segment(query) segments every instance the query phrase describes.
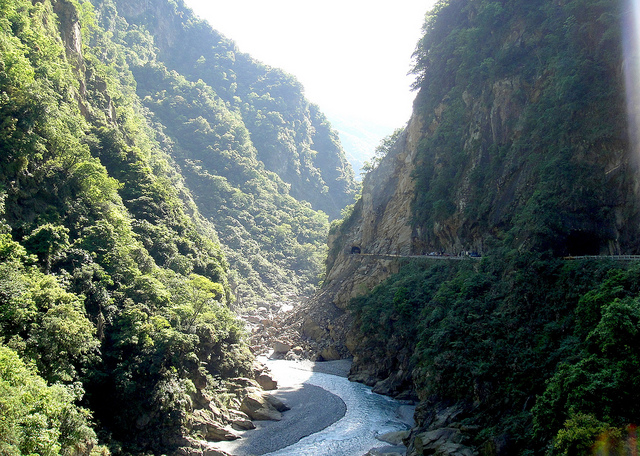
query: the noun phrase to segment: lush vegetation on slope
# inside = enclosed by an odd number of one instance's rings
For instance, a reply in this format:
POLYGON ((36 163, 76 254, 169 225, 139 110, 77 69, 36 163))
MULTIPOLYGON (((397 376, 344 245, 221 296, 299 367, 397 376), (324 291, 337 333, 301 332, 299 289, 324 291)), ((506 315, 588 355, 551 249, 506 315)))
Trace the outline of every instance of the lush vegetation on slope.
MULTIPOLYGON (((414 220, 418 245, 429 251, 480 248, 485 252, 482 261, 424 262, 410 264, 368 294, 352 301, 350 308, 356 319, 357 372, 375 372, 383 387, 394 394, 413 387, 422 400, 417 413, 419 430, 413 436, 437 425, 436 415, 448 406, 454 410, 442 426, 461 430, 462 442, 485 454, 632 454, 636 449, 635 436, 640 398, 636 385, 640 378, 638 344, 640 300, 639 267, 609 260, 575 262, 562 259, 562 255, 637 252, 638 204, 636 197, 637 165, 631 157, 627 133, 621 30, 625 12, 623 2, 590 0, 548 1, 440 1, 427 16, 424 36, 416 50, 417 97, 414 109, 424 122, 415 174, 414 220)), ((358 219, 362 204, 356 204, 354 212, 336 233, 344 233, 358 219)))
POLYGON ((97 441, 90 422, 96 422, 108 443, 122 442, 127 450, 171 448, 171 439, 182 434, 195 378, 245 374, 251 362, 238 324, 228 307, 230 303, 227 266, 211 226, 199 216, 169 158, 153 140, 130 86, 130 73, 87 52, 83 59, 60 40, 61 31, 69 31, 79 14, 84 14, 85 26, 91 25, 90 5, 2 1, 2 77, 1 186, 3 200, 0 278, 0 332, 2 347, 2 401, 9 406, 12 432, 2 433, 3 450, 10 454, 72 454, 89 452, 97 441), (33 392, 15 390, 17 381, 33 386, 33 392), (84 409, 74 405, 83 397, 84 409), (30 365, 25 368, 16 353, 30 365))
MULTIPOLYGON (((225 388, 223 379, 251 375, 251 359, 241 326, 230 309, 236 295, 254 297, 260 294, 310 291, 319 279, 328 216, 291 197, 289 184, 263 165, 241 114, 203 81, 190 81, 159 62, 153 36, 142 26, 130 26, 118 13, 114 2, 57 1, 0 0, 0 410, 0 453, 9 454, 165 453, 185 444, 192 410, 210 403, 223 410, 232 397, 225 388), (214 223, 227 244, 221 245, 214 223), (236 268, 232 273, 224 249, 236 268)), ((317 109, 298 99, 311 114, 312 129, 331 139, 333 134, 317 109)), ((340 161, 341 148, 331 143, 327 162, 340 161)), ((348 168, 344 168, 347 185, 335 194, 348 195, 348 168)), ((155 2, 171 9, 174 2, 155 2)), ((180 15, 165 17, 178 22, 180 15)), ((199 22, 199 28, 214 33, 199 22)))
POLYGON ((300 85, 293 77, 259 63, 236 50, 235 45, 215 32, 182 4, 158 0, 147 2, 115 2, 95 1, 97 22, 111 33, 108 40, 95 33, 89 41, 93 49, 102 49, 102 56, 119 56, 133 73, 136 93, 142 100, 148 121, 156 127, 156 139, 180 167, 200 212, 214 223, 232 270, 231 279, 238 302, 247 305, 256 300, 277 298, 287 294, 311 293, 320 280, 328 226, 327 217, 320 209, 335 217, 354 196, 353 175, 334 132, 322 114, 303 97, 300 85))
POLYGON ((464 427, 478 431, 468 433, 466 443, 481 448, 489 455, 499 446, 505 454, 542 454, 547 448, 551 454, 584 454, 600 437, 615 445, 626 439, 628 426, 637 422, 640 395, 634 386, 640 380, 638 342, 640 319, 640 287, 638 267, 604 261, 568 262, 545 255, 495 255, 481 261, 418 263, 409 264, 367 296, 355 299, 351 305, 359 330, 367 338, 356 354, 374 363, 386 358, 388 375, 402 367, 403 355, 408 353, 410 378, 424 405, 426 414, 444 404, 460 404, 463 411, 457 419, 464 427))
MULTIPOLYGON (((184 6, 183 1, 114 0, 120 15, 131 24, 132 29, 145 28, 153 35, 158 51, 158 58, 171 70, 175 70, 191 82, 204 81, 228 107, 241 118, 250 134, 257 157, 267 169, 274 172, 289 185, 291 195, 299 200, 308 201, 315 210, 322 210, 332 219, 338 217, 342 208, 352 202, 355 192, 353 171, 347 162, 336 135, 317 106, 311 104, 305 99, 302 86, 293 76, 264 64, 239 51, 233 42, 213 30, 184 6)), ((94 4, 108 4, 108 1, 96 0, 94 4)))
POLYGON ((155 114, 154 118, 166 126, 165 133, 175 140, 174 149, 180 161, 188 185, 197 196, 196 201, 203 215, 215 222, 230 261, 238 275, 236 296, 258 296, 268 299, 272 293, 279 296, 289 293, 312 292, 314 284, 318 284, 328 220, 325 215, 298 201, 288 194, 288 187, 278 176, 266 170, 257 157, 248 132, 239 115, 232 113, 210 88, 201 83, 190 83, 159 65, 149 64, 134 70, 144 105, 155 114), (177 124, 174 119, 190 119, 177 124))

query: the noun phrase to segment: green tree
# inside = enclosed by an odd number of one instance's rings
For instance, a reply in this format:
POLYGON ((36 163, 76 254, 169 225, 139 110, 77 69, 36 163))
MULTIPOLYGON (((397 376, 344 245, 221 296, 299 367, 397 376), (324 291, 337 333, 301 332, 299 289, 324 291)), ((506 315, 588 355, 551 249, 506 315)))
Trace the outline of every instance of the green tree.
POLYGON ((196 274, 192 274, 187 285, 187 297, 190 307, 189 312, 191 315, 187 316, 187 320, 184 328, 186 332, 191 332, 198 317, 209 308, 217 303, 220 303, 224 295, 223 290, 221 285, 211 281, 205 277, 196 274))
POLYGON ((24 363, 14 351, 0 343, 0 407, 2 414, 0 421, 0 453, 13 456, 36 454, 46 456, 88 454, 97 442, 95 433, 91 428, 89 411, 77 406, 76 402, 81 399, 83 392, 79 385, 67 387, 57 384, 48 386, 44 379, 40 377, 32 366, 24 363))
POLYGON ((69 241, 69 229, 63 226, 47 223, 39 226, 24 240, 24 245, 29 253, 37 255, 39 259, 44 266, 45 273, 49 273, 51 268, 51 264, 54 258, 70 246, 69 241))
POLYGON ((62 381, 67 382, 77 380, 79 376, 78 368, 88 368, 90 362, 96 360, 99 343, 95 338, 96 328, 87 318, 82 299, 76 295, 63 290, 52 277, 46 276, 32 281, 32 294, 34 302, 39 311, 38 317, 29 332, 26 341, 26 351, 36 363, 41 374, 50 382, 62 381))

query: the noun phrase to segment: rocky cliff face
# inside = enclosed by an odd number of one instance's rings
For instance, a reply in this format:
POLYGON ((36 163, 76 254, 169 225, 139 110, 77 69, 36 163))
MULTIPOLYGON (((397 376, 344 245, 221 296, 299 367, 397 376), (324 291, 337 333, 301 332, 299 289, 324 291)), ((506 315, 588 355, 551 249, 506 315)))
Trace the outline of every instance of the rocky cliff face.
MULTIPOLYGON (((455 256, 467 251, 498 258, 544 255, 551 259, 565 256, 635 254, 640 253, 640 183, 637 158, 633 156, 628 131, 620 27, 622 14, 617 5, 585 1, 537 2, 441 2, 425 24, 426 33, 416 54, 419 91, 410 123, 386 157, 364 180, 362 195, 350 215, 330 232, 325 288, 305 314, 301 326, 306 337, 320 339, 324 352, 355 357, 350 378, 372 385, 377 392, 404 397, 422 393, 418 425, 409 442, 410 454, 477 454, 477 450, 466 446, 478 429, 460 432, 460 421, 469 418, 471 409, 491 397, 475 373, 466 373, 473 378, 473 405, 424 397, 421 387, 435 381, 416 366, 419 348, 428 351, 432 342, 397 326, 403 321, 391 292, 374 294, 358 311, 368 316, 368 330, 355 329, 349 301, 368 292, 401 269, 402 256, 440 252, 455 256), (393 297, 386 305, 380 296, 393 297)), ((511 454, 507 436, 494 438, 480 454, 511 454)), ((457 297, 439 297, 433 307, 447 309, 457 297)), ((425 317, 417 309, 431 305, 414 298, 413 318, 425 317)), ((548 303, 545 296, 534 304, 543 310, 548 303)), ((465 316, 456 323, 466 329, 465 316)), ((512 268, 527 268, 526 262, 512 268)), ((438 370, 429 371, 437 380, 438 370)), ((468 344, 464 338, 455 343, 468 344)))
MULTIPOLYGON (((348 217, 330 232, 325 288, 304 311, 300 325, 304 335, 319 342, 322 353, 355 357, 350 378, 370 384, 379 392, 411 397, 417 374, 411 360, 418 343, 395 331, 384 342, 354 330, 348 304, 353 298, 364 295, 400 269, 403 259, 377 255, 423 255, 435 252, 457 255, 467 251, 485 255, 500 252, 546 252, 552 256, 607 255, 640 253, 640 184, 637 161, 628 140, 624 80, 619 23, 595 24, 593 17, 621 17, 616 7, 586 2, 536 2, 535 6, 516 1, 504 8, 495 2, 458 2, 444 5, 427 21, 425 37, 418 52, 419 90, 410 122, 386 157, 364 180, 362 196, 348 217)), ((420 439, 412 439, 411 454, 422 454, 453 442, 437 433, 451 420, 421 419, 420 439)), ((380 314, 379 328, 391 327, 396 314, 380 314)), ((443 404, 426 404, 424 410, 447 409, 443 404)), ((495 442, 493 453, 502 454, 495 442)))
MULTIPOLYGON (((367 292, 393 272, 398 262, 350 255, 355 246, 363 253, 408 255, 440 252, 455 255, 465 252, 487 253, 498 243, 520 251, 551 250, 557 255, 568 255, 637 253, 640 249, 639 183, 636 161, 630 153, 627 130, 623 68, 620 45, 608 36, 619 34, 618 25, 611 23, 609 30, 596 28, 588 14, 578 15, 571 7, 540 2, 537 12, 524 17, 525 11, 515 12, 464 3, 446 7, 425 26, 428 31, 417 54, 420 73, 413 117, 391 151, 364 179, 362 195, 351 215, 330 233, 324 300, 343 310, 351 298, 367 292), (473 37, 459 38, 461 28, 480 35, 487 32, 484 43, 477 43, 473 37), (562 29, 561 17, 573 24, 562 29), (495 22, 489 21, 486 15, 496 15, 495 22)), ((604 14, 599 6, 584 6, 604 14)))
POLYGON ((400 394, 411 397, 409 366, 410 353, 399 340, 390 341, 389 350, 395 350, 392 362, 380 353, 369 352, 363 349, 370 341, 352 329, 352 318, 347 309, 350 299, 366 293, 398 270, 401 259, 371 256, 377 254, 412 255, 419 251, 420 245, 419 234, 411 224, 412 216, 412 204, 415 193, 414 175, 419 142, 425 130, 423 117, 416 113, 382 162, 364 178, 362 198, 356 203, 350 216, 338 227, 333 228, 329 236, 329 255, 327 261, 327 274, 323 290, 302 306, 287 320, 287 325, 296 328, 319 359, 328 360, 355 356, 350 379, 376 386, 376 392, 400 394))
POLYGON ((350 217, 337 229, 331 231, 328 242, 330 254, 327 261, 328 267, 325 281, 328 288, 335 288, 334 301, 338 307, 344 309, 349 300, 362 292, 370 289, 385 278, 393 270, 390 260, 370 259, 353 255, 351 251, 358 251, 364 254, 386 254, 409 255, 416 253, 419 243, 416 231, 412 226, 412 204, 415 192, 414 174, 419 141, 423 133, 423 121, 421 115, 415 115, 399 138, 397 142, 378 166, 365 177, 363 184, 362 197, 356 204, 350 217))

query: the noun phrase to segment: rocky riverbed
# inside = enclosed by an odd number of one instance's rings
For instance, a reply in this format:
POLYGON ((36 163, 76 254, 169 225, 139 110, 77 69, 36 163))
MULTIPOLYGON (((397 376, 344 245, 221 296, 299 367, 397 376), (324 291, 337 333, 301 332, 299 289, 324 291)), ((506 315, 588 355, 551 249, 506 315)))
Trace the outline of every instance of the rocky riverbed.
POLYGON ((313 302, 303 297, 292 296, 290 299, 277 302, 264 302, 259 304, 253 309, 244 311, 240 316, 245 322, 251 337, 251 349, 256 356, 264 356, 275 352, 275 357, 295 361, 305 360, 324 361, 331 361, 349 358, 350 354, 346 347, 334 341, 347 338, 344 328, 350 326, 342 321, 346 316, 342 310, 316 306, 313 302))
POLYGON ((349 361, 344 360, 328 362, 264 360, 278 383, 278 391, 273 393, 279 399, 283 400, 291 409, 283 413, 281 421, 256 421, 256 429, 240 432, 241 439, 229 442, 220 442, 217 447, 229 454, 240 456, 267 455, 273 456, 376 455, 402 455, 407 450, 402 444, 402 438, 406 436, 412 423, 414 407, 374 393, 366 386, 348 381, 349 361))

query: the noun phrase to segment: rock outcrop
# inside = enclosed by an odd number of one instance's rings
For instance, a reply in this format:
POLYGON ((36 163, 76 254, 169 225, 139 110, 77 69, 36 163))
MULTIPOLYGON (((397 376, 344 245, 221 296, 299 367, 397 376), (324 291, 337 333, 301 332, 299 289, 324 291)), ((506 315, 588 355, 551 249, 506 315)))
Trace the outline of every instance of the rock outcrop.
POLYGON ((264 394, 258 390, 248 391, 241 404, 240 410, 248 415, 253 420, 269 420, 278 421, 282 419, 282 412, 289 410, 288 406, 278 399, 268 394, 264 394))
POLYGON ((402 347, 398 346, 397 360, 405 365, 377 365, 368 363, 371 359, 363 359, 357 349, 368 341, 351 330, 352 322, 347 306, 350 300, 371 290, 392 274, 398 271, 402 258, 381 258, 370 255, 381 254, 404 256, 415 254, 421 246, 417 231, 411 226, 412 214, 412 203, 415 192, 413 178, 419 141, 424 132, 424 122, 421 116, 414 115, 405 130, 380 164, 364 178, 362 197, 356 204, 351 215, 339 229, 330 233, 327 273, 323 290, 294 312, 296 324, 305 342, 311 346, 315 359, 326 360, 355 357, 350 379, 376 387, 376 391, 391 395, 406 394, 410 387, 408 356, 403 355, 402 347))
POLYGON ((329 254, 325 290, 331 290, 331 300, 339 309, 345 309, 350 299, 371 289, 387 277, 397 269, 397 261, 371 258, 365 254, 388 254, 405 256, 415 254, 419 243, 418 234, 411 225, 413 216, 412 208, 415 192, 415 183, 412 177, 416 166, 419 142, 423 134, 424 122, 420 115, 414 115, 394 145, 377 167, 365 176, 363 183, 362 196, 355 206, 352 214, 339 229, 331 232, 329 236, 329 254), (352 253, 355 246, 362 255, 352 253))
POLYGON ((194 408, 189 417, 187 427, 190 437, 184 439, 176 454, 182 456, 224 456, 228 454, 215 447, 214 442, 235 440, 241 438, 240 432, 257 428, 252 420, 281 420, 283 412, 290 409, 287 405, 266 391, 277 389, 277 383, 266 366, 256 361, 253 366, 253 378, 240 377, 225 380, 224 388, 231 398, 228 405, 217 404, 207 389, 208 384, 206 376, 198 377, 193 381, 196 389, 191 395, 194 408))
POLYGON ((223 425, 216 421, 216 417, 212 411, 200 409, 196 411, 192 414, 190 424, 192 432, 204 440, 209 441, 235 440, 241 437, 228 427, 223 425))
POLYGON ((206 441, 193 439, 185 439, 184 446, 177 448, 179 449, 175 452, 176 456, 232 456, 227 453, 218 449, 211 443, 206 441))
POLYGON ((404 440, 408 445, 407 456, 421 456, 427 454, 436 454, 444 456, 478 456, 477 450, 467 444, 473 434, 478 432, 478 428, 463 425, 462 420, 468 416, 469 408, 460 404, 446 406, 432 401, 425 401, 416 408, 416 416, 423 425, 418 428, 414 428, 404 440))

